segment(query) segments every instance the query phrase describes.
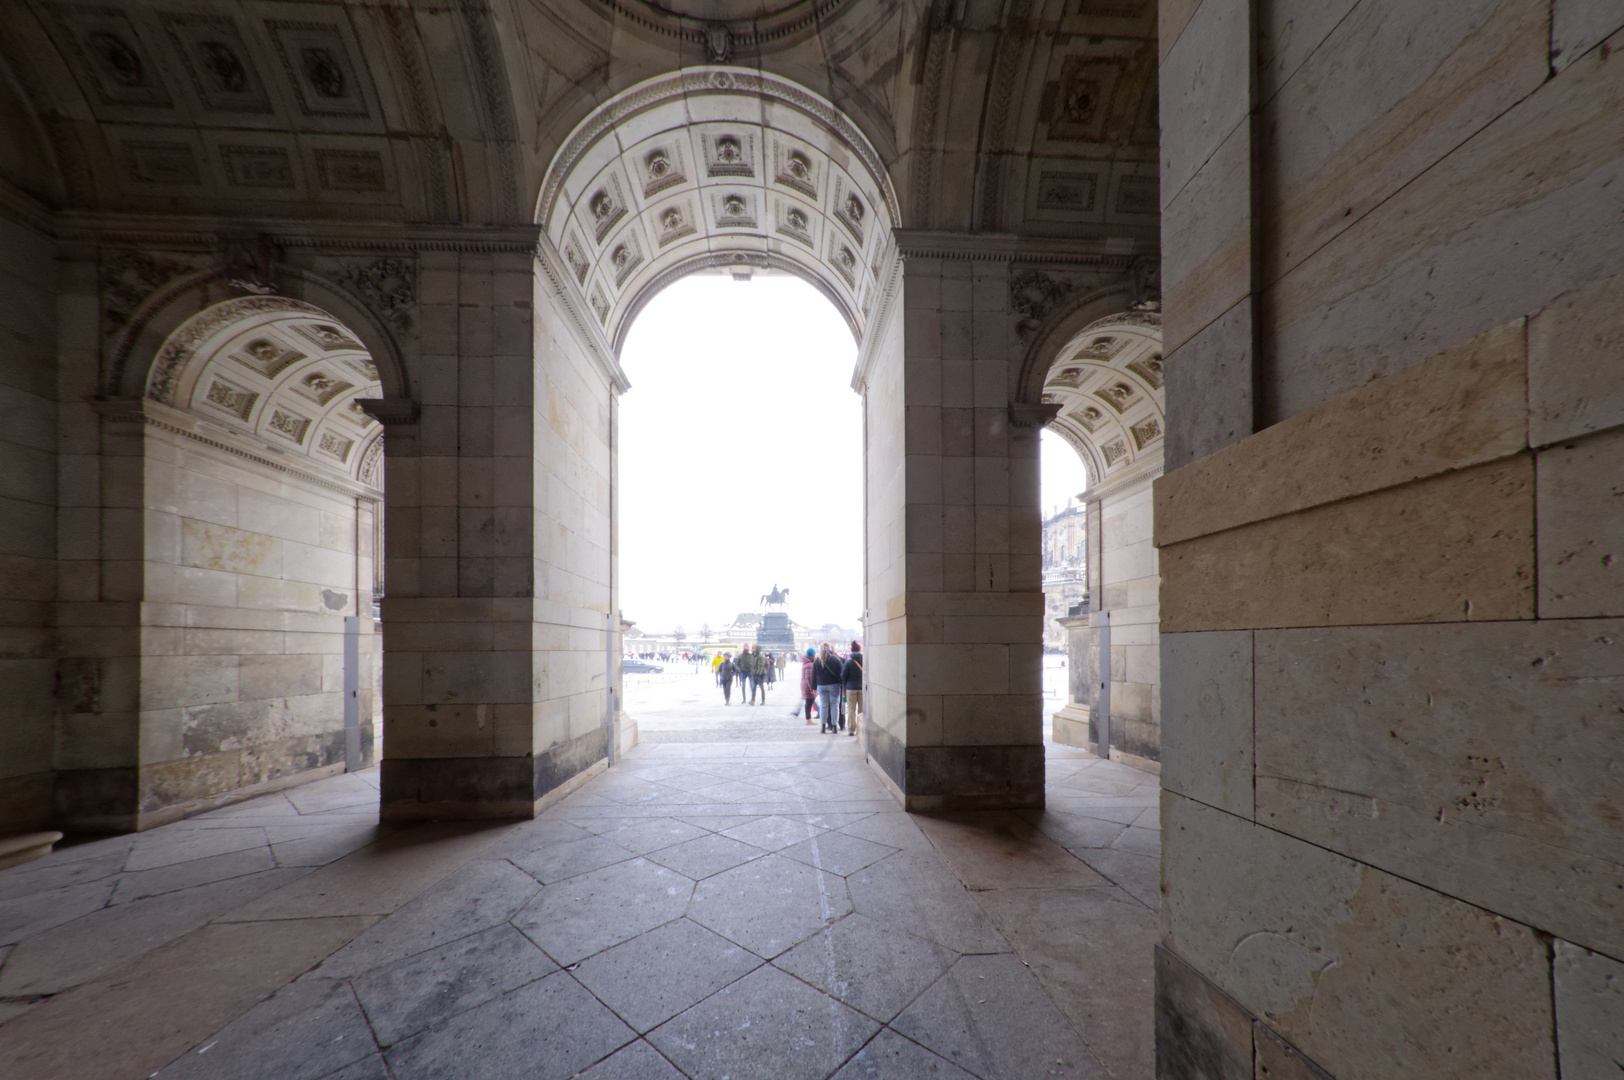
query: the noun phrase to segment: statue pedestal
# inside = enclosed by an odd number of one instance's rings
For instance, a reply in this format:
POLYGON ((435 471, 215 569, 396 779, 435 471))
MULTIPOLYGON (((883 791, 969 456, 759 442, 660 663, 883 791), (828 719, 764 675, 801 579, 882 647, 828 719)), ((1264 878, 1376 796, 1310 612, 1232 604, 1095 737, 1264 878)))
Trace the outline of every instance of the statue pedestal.
POLYGON ((758 646, 774 651, 784 651, 793 652, 795 647, 794 635, 787 612, 767 612, 757 632, 756 642, 758 646))

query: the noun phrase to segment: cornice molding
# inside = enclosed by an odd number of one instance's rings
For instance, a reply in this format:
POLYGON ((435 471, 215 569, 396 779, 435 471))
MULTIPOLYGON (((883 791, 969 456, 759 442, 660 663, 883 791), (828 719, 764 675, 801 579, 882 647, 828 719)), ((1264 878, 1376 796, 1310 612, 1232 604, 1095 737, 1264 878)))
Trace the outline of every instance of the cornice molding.
POLYGON ((210 423, 187 412, 144 397, 118 399, 93 399, 90 404, 106 423, 142 424, 211 447, 257 465, 339 494, 375 503, 384 502, 383 492, 342 475, 295 464, 287 460, 288 455, 277 448, 210 423))
POLYGON ((974 261, 1091 266, 1128 271, 1137 257, 1158 252, 1155 243, 1121 238, 1105 240, 1078 240, 985 233, 966 233, 898 228, 893 231, 899 251, 904 258, 924 258, 957 261, 974 261))
POLYGON ((1135 467, 1122 475, 1111 477, 1085 490, 1080 497, 1089 500, 1097 500, 1122 493, 1138 485, 1148 485, 1164 473, 1163 454, 1158 450, 1154 455, 1148 456, 1135 463, 1135 467))
POLYGON ((0 179, 0 216, 19 222, 47 235, 54 235, 56 228, 56 214, 44 203, 6 181, 0 179))
POLYGON ((859 354, 850 383, 853 390, 860 394, 866 394, 867 386, 881 341, 886 335, 895 312, 902 285, 903 273, 903 261, 894 245, 890 245, 882 257, 881 270, 876 282, 877 296, 860 345, 859 354))
MULTIPOLYGON (((343 251, 407 252, 526 253, 533 249, 540 234, 540 225, 499 226, 395 225, 359 222, 270 221, 254 222, 255 231, 282 248, 315 248, 343 251)), ((241 238, 246 227, 241 219, 71 211, 55 215, 52 232, 60 241, 214 250, 224 238, 241 238)))

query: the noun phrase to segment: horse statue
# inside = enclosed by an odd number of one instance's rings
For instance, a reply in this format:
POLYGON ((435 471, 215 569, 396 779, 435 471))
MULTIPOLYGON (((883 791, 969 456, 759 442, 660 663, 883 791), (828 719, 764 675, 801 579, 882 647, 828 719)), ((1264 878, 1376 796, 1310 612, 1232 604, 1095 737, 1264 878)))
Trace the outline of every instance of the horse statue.
POLYGON ((776 583, 770 593, 762 595, 759 602, 765 605, 776 605, 780 606, 784 604, 790 591, 788 588, 779 589, 776 583))

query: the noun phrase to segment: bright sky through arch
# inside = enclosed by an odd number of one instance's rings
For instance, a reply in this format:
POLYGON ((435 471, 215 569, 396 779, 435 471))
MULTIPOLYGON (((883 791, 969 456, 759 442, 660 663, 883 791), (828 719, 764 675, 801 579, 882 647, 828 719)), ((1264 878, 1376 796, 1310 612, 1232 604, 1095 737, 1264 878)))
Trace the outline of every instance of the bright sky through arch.
POLYGON ((1042 515, 1046 518, 1065 508, 1069 500, 1075 500, 1088 484, 1086 469, 1076 450, 1058 435, 1045 429, 1040 435, 1040 494, 1042 515))
POLYGON ((691 635, 706 621, 719 630, 741 611, 757 610, 759 597, 775 584, 792 589, 787 609, 795 622, 814 627, 830 622, 856 628, 863 609, 863 468, 861 399, 850 388, 857 346, 838 310, 812 286, 794 276, 757 274, 748 282, 708 273, 683 278, 652 298, 627 334, 620 361, 632 384, 620 407, 619 571, 621 612, 646 632, 667 633, 680 623, 691 635))

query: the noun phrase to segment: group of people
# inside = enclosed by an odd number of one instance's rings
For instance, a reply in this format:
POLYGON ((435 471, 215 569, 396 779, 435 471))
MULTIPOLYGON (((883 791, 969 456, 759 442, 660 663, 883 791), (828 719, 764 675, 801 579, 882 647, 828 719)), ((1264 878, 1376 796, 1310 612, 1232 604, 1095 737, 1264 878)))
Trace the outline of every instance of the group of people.
POLYGON ((738 678, 742 704, 757 705, 756 696, 760 692, 760 704, 766 704, 768 689, 785 670, 787 658, 745 644, 736 658, 733 653, 724 653, 715 661, 714 670, 718 684, 723 689, 724 705, 730 704, 733 681, 738 678), (750 699, 744 699, 747 692, 750 699))
MULTIPOLYGON (((842 654, 825 641, 817 649, 807 648, 801 662, 800 704, 791 712, 791 716, 805 716, 808 725, 816 714, 821 723, 820 733, 837 733, 844 730, 855 737, 863 704, 864 682, 863 656, 860 643, 852 641, 849 653, 842 654)), ((767 704, 767 691, 786 671, 788 658, 746 644, 736 657, 732 652, 723 653, 714 660, 713 671, 724 696, 724 705, 730 705, 734 680, 738 679, 742 705, 767 704)))
POLYGON ((863 708, 864 676, 861 645, 853 640, 849 653, 843 656, 831 647, 830 642, 823 642, 817 649, 807 648, 802 662, 801 695, 804 706, 793 711, 790 715, 805 715, 807 724, 811 723, 814 707, 820 721, 820 733, 834 733, 848 729, 848 715, 850 719, 848 735, 857 735, 858 717, 863 708))

